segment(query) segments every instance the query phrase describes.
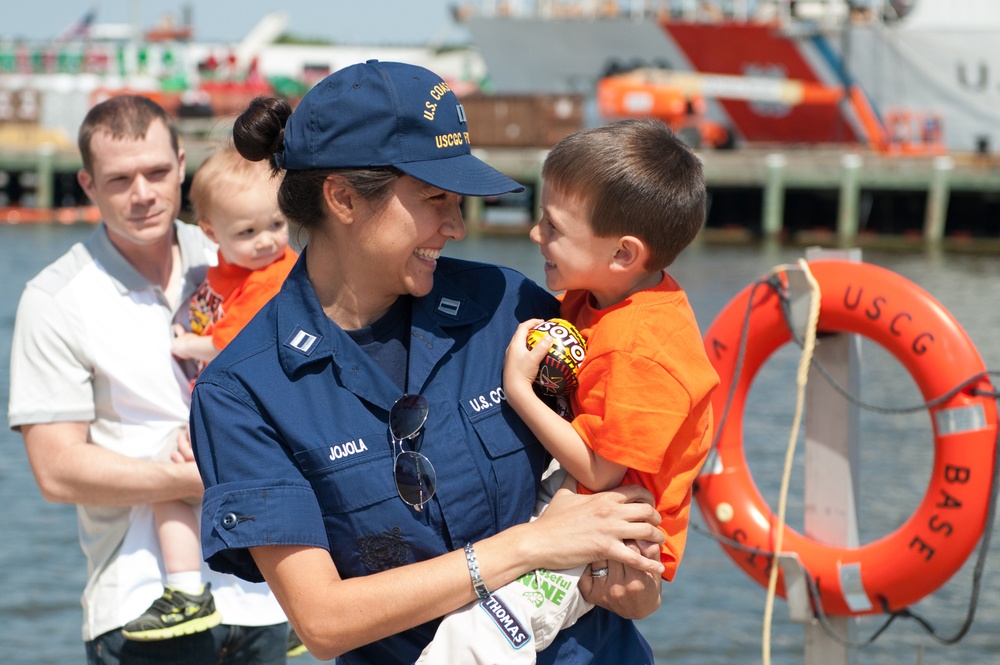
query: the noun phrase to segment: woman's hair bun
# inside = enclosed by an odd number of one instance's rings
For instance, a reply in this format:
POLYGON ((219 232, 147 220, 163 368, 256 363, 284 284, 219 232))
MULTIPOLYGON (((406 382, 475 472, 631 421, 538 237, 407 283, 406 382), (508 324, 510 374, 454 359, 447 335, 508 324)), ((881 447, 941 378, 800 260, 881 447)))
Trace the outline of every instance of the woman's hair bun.
POLYGON ((274 159, 275 153, 280 153, 283 148, 283 132, 285 124, 292 111, 290 104, 284 99, 263 96, 253 99, 246 109, 236 120, 233 127, 233 141, 236 148, 243 157, 251 161, 268 160, 275 169, 279 168, 274 159))

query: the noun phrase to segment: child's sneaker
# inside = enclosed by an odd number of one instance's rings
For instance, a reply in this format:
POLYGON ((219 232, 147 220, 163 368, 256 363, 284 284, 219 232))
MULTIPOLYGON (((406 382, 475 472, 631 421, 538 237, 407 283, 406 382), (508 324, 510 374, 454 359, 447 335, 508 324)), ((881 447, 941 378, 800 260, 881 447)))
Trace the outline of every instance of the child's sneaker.
POLYGON ((150 607, 138 618, 127 623, 122 631, 127 640, 150 641, 164 640, 208 630, 220 624, 222 620, 221 614, 217 611, 211 591, 211 583, 207 583, 199 596, 186 593, 169 586, 165 587, 163 595, 154 601, 150 607))

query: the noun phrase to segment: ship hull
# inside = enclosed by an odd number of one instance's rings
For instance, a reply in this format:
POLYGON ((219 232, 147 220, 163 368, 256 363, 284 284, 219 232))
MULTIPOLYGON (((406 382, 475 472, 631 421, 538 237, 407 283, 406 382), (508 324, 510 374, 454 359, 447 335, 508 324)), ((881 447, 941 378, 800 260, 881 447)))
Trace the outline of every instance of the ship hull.
MULTIPOLYGON (((880 113, 901 109, 941 117, 946 147, 954 151, 985 151, 1000 145, 1000 55, 995 47, 1000 32, 987 26, 934 28, 906 23, 849 25, 823 30, 803 25, 782 27, 775 23, 729 22, 705 23, 664 20, 652 15, 641 18, 613 16, 585 20, 526 17, 470 17, 466 24, 485 62, 495 91, 508 94, 575 92, 591 95, 599 78, 611 69, 640 66, 663 66, 681 71, 750 76, 771 76, 834 86, 857 82, 880 113)), ((708 116, 731 127, 739 140, 749 143, 864 143, 864 130, 849 105, 789 107, 777 104, 734 100, 710 100, 708 116)))

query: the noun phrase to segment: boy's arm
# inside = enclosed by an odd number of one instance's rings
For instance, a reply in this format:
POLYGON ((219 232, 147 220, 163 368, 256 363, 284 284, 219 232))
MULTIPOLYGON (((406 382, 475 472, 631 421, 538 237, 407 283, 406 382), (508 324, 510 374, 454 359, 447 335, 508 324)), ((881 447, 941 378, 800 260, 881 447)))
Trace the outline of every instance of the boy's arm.
POLYGON ((178 358, 199 360, 207 363, 215 358, 221 352, 215 347, 212 335, 200 335, 186 331, 179 326, 175 326, 176 334, 172 342, 171 353, 178 358))
POLYGON ((596 454, 585 443, 570 423, 564 419, 539 398, 532 385, 541 363, 551 344, 551 338, 543 338, 532 350, 527 349, 526 341, 528 330, 542 321, 535 319, 522 323, 515 333, 506 351, 504 374, 504 390, 508 402, 543 445, 580 484, 595 492, 613 488, 619 485, 627 469, 596 454))

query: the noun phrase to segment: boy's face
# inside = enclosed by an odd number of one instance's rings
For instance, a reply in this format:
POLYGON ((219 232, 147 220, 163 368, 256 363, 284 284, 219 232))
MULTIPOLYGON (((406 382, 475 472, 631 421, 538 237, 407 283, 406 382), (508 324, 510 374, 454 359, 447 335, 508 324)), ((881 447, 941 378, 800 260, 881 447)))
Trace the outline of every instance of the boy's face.
POLYGON ((545 262, 544 268, 547 287, 552 291, 581 290, 599 292, 608 286, 609 269, 617 249, 617 238, 598 238, 592 231, 587 203, 583 197, 571 195, 543 184, 541 195, 541 220, 531 229, 530 236, 538 245, 545 262))
POLYGON ((221 196, 212 202, 210 210, 211 219, 199 220, 200 225, 209 237, 219 245, 220 252, 228 263, 252 270, 264 268, 282 257, 288 244, 288 223, 277 206, 277 181, 262 176, 251 181, 235 195, 221 196))

